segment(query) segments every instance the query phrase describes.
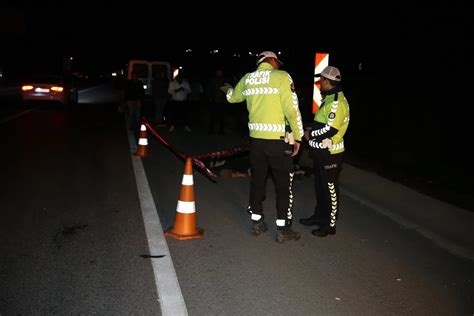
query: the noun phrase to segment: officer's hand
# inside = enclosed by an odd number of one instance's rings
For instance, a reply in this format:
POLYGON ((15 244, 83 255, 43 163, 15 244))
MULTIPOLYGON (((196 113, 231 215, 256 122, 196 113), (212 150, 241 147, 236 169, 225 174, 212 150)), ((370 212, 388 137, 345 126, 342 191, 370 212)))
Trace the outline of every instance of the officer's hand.
POLYGON ((293 153, 291 155, 292 157, 297 155, 299 151, 301 143, 299 141, 295 141, 293 147, 293 153))
POLYGON ((232 86, 230 84, 226 83, 224 85, 219 88, 219 89, 225 93, 227 93, 230 88, 231 90, 232 86))
POLYGON ((323 140, 322 143, 322 148, 331 148, 332 146, 332 140, 328 138, 327 138, 323 140))

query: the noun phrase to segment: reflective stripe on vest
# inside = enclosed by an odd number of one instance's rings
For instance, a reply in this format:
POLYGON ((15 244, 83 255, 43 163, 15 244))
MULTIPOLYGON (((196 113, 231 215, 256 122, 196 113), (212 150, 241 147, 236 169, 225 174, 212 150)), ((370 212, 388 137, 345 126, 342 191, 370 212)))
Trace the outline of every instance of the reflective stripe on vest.
POLYGON ((242 94, 246 96, 255 95, 277 94, 279 93, 279 89, 278 88, 266 87, 262 87, 260 88, 252 88, 242 91, 242 94))
POLYGON ((280 132, 284 133, 285 131, 285 126, 284 124, 280 124, 260 123, 249 123, 248 126, 250 131, 256 131, 275 132, 280 132))

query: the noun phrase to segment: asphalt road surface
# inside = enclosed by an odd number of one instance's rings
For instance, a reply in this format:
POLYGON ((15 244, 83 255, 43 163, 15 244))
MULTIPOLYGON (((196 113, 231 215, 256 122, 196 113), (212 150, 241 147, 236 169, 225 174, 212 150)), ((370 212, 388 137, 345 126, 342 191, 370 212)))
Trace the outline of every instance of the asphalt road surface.
MULTIPOLYGON (((0 315, 56 314, 151 315, 161 314, 218 315, 473 315, 474 309, 472 213, 432 199, 349 166, 343 172, 341 210, 336 235, 319 239, 310 234, 311 229, 295 222, 294 229, 303 233, 299 242, 275 243, 275 218, 273 185, 269 180, 265 208, 269 231, 257 238, 249 235, 250 221, 246 212, 249 178, 239 173, 238 177, 220 176, 214 183, 195 166, 193 173, 197 226, 205 231, 201 239, 181 241, 161 235, 174 224, 185 161, 149 134, 148 156, 142 158, 134 157, 134 138, 127 129, 124 118, 112 103, 83 103, 71 111, 45 107, 5 111, 0 126, 4 151, 1 156, 0 243, 0 315)), ((190 134, 178 126, 172 134, 162 127, 155 130, 180 151, 192 155, 244 144, 246 139, 235 133, 208 136, 202 124, 195 124, 190 134)), ((298 177, 294 187, 296 219, 310 215, 315 201, 311 175, 298 177)), ((226 164, 215 171, 222 176, 226 168, 232 171, 246 167, 244 158, 226 160, 226 164)), ((109 101, 110 90, 99 88, 89 93, 103 91, 101 102, 109 101)))

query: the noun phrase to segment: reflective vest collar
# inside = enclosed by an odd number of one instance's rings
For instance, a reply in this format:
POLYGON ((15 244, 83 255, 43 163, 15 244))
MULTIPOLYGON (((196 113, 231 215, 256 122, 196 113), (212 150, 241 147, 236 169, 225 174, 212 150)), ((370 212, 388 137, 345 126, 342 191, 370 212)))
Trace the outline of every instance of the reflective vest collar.
POLYGON ((272 70, 274 69, 271 64, 270 64, 266 62, 263 62, 258 66, 257 71, 264 70, 272 70))

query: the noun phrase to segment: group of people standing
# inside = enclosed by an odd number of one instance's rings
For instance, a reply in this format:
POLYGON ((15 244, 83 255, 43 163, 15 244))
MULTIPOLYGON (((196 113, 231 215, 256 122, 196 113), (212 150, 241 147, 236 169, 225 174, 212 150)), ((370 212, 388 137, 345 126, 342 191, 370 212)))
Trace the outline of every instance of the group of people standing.
MULTIPOLYGON (((312 216, 305 218, 300 218, 299 222, 306 226, 318 226, 311 233, 315 236, 323 237, 336 234, 336 224, 340 210, 339 197, 339 176, 342 169, 344 149, 343 138, 348 128, 350 116, 348 103, 341 88, 341 73, 336 67, 328 66, 320 74, 320 90, 323 97, 321 105, 315 114, 311 127, 305 130, 293 79, 288 72, 279 69, 282 63, 274 52, 264 51, 258 55, 257 69, 244 75, 233 88, 230 79, 225 77, 222 69, 217 69, 214 76, 209 82, 205 90, 199 81, 194 81, 193 89, 188 81, 179 75, 169 82, 166 72, 160 72, 152 83, 152 90, 155 124, 165 124, 164 116, 169 127, 169 132, 173 131, 179 115, 183 119, 185 131, 191 131, 190 122, 193 106, 199 105, 200 94, 205 94, 209 105, 209 133, 224 134, 225 124, 225 114, 230 103, 246 103, 248 114, 248 127, 250 142, 250 191, 247 211, 252 222, 251 233, 257 237, 267 230, 262 202, 265 200, 267 178, 271 176, 273 180, 276 194, 276 223, 277 231, 276 240, 281 243, 290 240, 298 240, 302 234, 292 229, 294 217, 294 197, 293 193, 294 161, 299 152, 303 139, 307 139, 313 163, 316 202, 312 216)), ((143 86, 133 73, 125 91, 131 128, 136 129, 139 122, 141 104, 138 100, 143 96, 143 86)))
MULTIPOLYGON (((174 130, 176 122, 180 120, 184 121, 184 128, 187 132, 191 131, 190 124, 191 105, 188 101, 188 97, 192 92, 189 82, 181 76, 176 76, 173 80, 169 80, 167 72, 163 70, 157 73, 151 84, 154 123, 158 126, 168 126, 171 133, 174 130)), ((132 72, 131 79, 127 80, 123 89, 123 97, 125 102, 130 130, 137 132, 141 121, 141 115, 145 93, 143 83, 138 77, 137 73, 132 72)), ((122 108, 118 110, 122 113, 122 108)))
MULTIPOLYGON (((230 107, 226 100, 226 95, 220 88, 224 83, 233 81, 225 76, 223 68, 217 67, 213 76, 204 86, 198 76, 192 76, 189 80, 180 74, 171 80, 165 70, 158 72, 151 83, 151 94, 153 105, 153 121, 158 127, 167 125, 169 132, 173 132, 177 123, 183 123, 184 129, 189 132, 192 131, 191 126, 192 121, 199 120, 203 117, 197 112, 204 112, 209 134, 215 134, 224 135, 229 128, 229 122, 230 118, 234 119, 239 116, 234 115, 234 107, 230 107)), ((136 129, 139 123, 144 93, 143 84, 137 77, 136 73, 132 73, 131 79, 126 82, 124 93, 125 102, 127 106, 131 129, 136 129)), ((233 123, 236 125, 243 123, 238 121, 233 123)))

